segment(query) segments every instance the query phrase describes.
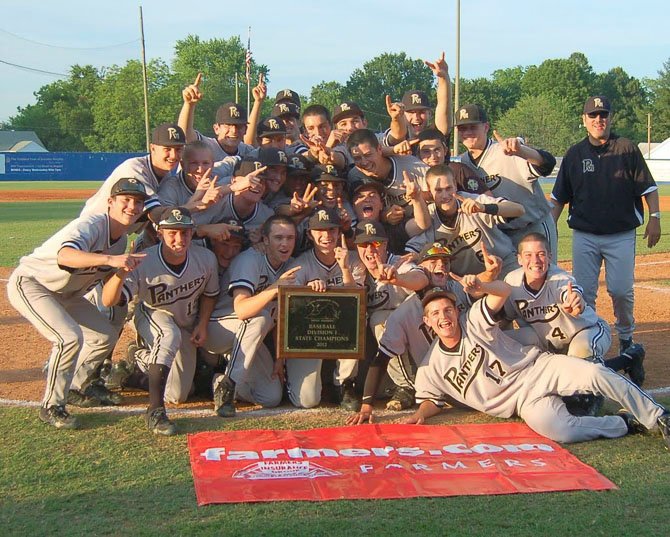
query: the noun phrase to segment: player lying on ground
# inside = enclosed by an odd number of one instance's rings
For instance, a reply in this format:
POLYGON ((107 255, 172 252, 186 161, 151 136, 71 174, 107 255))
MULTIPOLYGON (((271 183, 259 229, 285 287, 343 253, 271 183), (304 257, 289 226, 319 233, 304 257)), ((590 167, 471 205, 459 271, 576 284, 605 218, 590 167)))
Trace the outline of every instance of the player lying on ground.
POLYGON ((41 420, 57 428, 77 428, 77 420, 66 411, 66 403, 88 406, 95 404, 120 404, 120 398, 92 381, 100 364, 111 353, 118 337, 118 331, 93 304, 84 297, 93 287, 110 276, 113 269, 132 270, 145 254, 125 254, 128 231, 142 213, 147 193, 142 183, 135 178, 121 178, 111 185, 107 213, 85 216, 74 220, 30 254, 21 259, 18 267, 11 275, 7 288, 10 303, 53 345, 48 364, 46 389, 39 415, 41 420))
POLYGON ((555 441, 576 442, 600 438, 615 438, 633 432, 659 427, 667 445, 670 446, 670 412, 654 401, 652 397, 627 379, 602 365, 569 356, 550 353, 533 346, 523 346, 510 338, 499 327, 504 304, 511 292, 510 285, 500 281, 485 283, 472 274, 459 278, 467 292, 487 294, 460 317, 452 294, 439 288, 423 297, 424 321, 438 335, 417 373, 416 396, 421 407, 404 423, 419 424, 440 412, 446 395, 472 408, 496 417, 507 418, 517 414, 535 431, 555 441), (561 397, 577 393, 592 393, 601 394, 621 404, 626 410, 615 416, 579 417, 569 413, 561 397))
POLYGON ((133 318, 138 336, 146 348, 136 353, 138 369, 126 382, 126 386, 139 388, 149 391, 149 404, 146 416, 147 427, 155 434, 170 435, 175 434, 176 428, 166 415, 164 401, 175 403, 185 402, 192 388, 196 364, 196 347, 203 345, 207 338, 208 321, 213 310, 219 290, 217 263, 215 255, 205 248, 191 244, 195 225, 188 210, 183 208, 166 209, 158 225, 159 244, 148 249, 143 262, 133 270, 121 269, 105 283, 102 297, 104 306, 112 306, 122 301, 129 302, 136 296, 140 299, 133 318))

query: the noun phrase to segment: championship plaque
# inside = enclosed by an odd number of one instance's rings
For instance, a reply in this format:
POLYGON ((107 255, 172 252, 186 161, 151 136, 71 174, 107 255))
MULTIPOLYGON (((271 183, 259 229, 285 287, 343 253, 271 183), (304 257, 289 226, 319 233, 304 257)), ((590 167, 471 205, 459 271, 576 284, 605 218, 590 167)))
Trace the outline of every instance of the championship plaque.
POLYGON ((326 293, 313 291, 308 287, 280 286, 278 296, 278 337, 277 354, 279 358, 357 359, 363 359, 365 352, 366 302, 367 300, 365 288, 329 288, 326 293))

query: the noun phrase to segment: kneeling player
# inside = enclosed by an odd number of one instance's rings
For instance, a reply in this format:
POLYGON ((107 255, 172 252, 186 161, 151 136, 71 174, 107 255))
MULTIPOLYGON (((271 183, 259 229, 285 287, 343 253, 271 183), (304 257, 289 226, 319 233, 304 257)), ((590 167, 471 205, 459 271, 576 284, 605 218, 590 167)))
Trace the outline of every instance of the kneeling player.
POLYGON ((191 246, 194 224, 189 211, 183 208, 167 209, 158 223, 159 244, 148 249, 143 263, 132 271, 121 269, 103 287, 103 304, 108 307, 123 301, 128 302, 136 295, 139 299, 139 304, 135 311, 134 320, 136 331, 148 349, 136 352, 137 364, 141 372, 135 372, 124 386, 149 390, 149 405, 146 416, 147 427, 156 434, 169 435, 175 434, 176 428, 166 415, 164 401, 176 403, 186 401, 191 389, 196 365, 196 347, 204 344, 207 338, 207 326, 219 292, 216 257, 211 251, 196 245, 191 246))

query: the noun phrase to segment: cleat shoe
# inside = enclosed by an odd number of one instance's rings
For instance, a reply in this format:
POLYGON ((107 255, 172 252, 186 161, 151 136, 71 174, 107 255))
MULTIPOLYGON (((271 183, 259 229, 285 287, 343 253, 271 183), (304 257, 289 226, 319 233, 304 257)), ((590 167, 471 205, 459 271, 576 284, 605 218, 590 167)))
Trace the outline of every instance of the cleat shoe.
POLYGON ((644 348, 641 344, 633 343, 621 354, 630 359, 630 364, 624 368, 624 372, 628 375, 631 381, 639 387, 642 387, 645 379, 645 371, 643 363, 646 354, 644 348))
POLYGON ((81 391, 73 389, 69 389, 67 397, 67 404, 78 407, 83 408, 88 408, 102 406, 102 402, 96 397, 86 393, 86 391, 82 393, 81 391))
POLYGON ((103 406, 115 406, 120 405, 123 401, 123 397, 119 394, 111 392, 108 388, 98 382, 94 382, 85 389, 84 394, 86 396, 98 399, 103 406))
POLYGON ((102 378, 104 385, 108 390, 117 389, 122 389, 128 378, 133 373, 135 368, 134 365, 130 365, 126 360, 121 360, 118 362, 113 364, 108 374, 102 378))
POLYGON ((340 396, 339 403, 340 408, 348 411, 359 412, 361 403, 360 397, 356 393, 352 382, 345 382, 344 384, 338 387, 340 396))
POLYGON ((658 419, 658 426, 666 444, 666 449, 670 449, 670 411, 666 410, 658 419))
POLYGON ((227 376, 218 384, 214 391, 213 397, 214 399, 214 409, 217 415, 221 417, 234 417, 236 413, 235 402, 235 382, 227 376))
POLYGON ((633 341, 632 337, 628 338, 620 338, 619 341, 619 354, 623 354, 632 344, 633 346, 633 341))
POLYGON ((624 409, 620 409, 616 414, 623 419, 626 423, 628 430, 628 434, 646 434, 649 430, 641 424, 633 415, 624 409))
POLYGON ((47 408, 41 406, 39 413, 39 419, 44 422, 58 429, 74 429, 78 428, 78 422, 76 417, 72 416, 66 411, 64 406, 60 405, 54 405, 47 408))
POLYGON ((170 436, 176 434, 176 428, 173 422, 168 419, 165 408, 163 407, 158 407, 151 410, 147 410, 145 417, 145 421, 149 430, 158 435, 170 436))
POLYGON ((410 408, 415 404, 415 392, 410 388, 396 386, 390 399, 386 405, 386 409, 389 410, 398 411, 410 408))
POLYGON ((578 394, 576 395, 563 397, 563 400, 566 405, 567 409, 572 415, 581 417, 586 416, 597 416, 604 402, 604 397, 602 396, 591 394, 578 394))

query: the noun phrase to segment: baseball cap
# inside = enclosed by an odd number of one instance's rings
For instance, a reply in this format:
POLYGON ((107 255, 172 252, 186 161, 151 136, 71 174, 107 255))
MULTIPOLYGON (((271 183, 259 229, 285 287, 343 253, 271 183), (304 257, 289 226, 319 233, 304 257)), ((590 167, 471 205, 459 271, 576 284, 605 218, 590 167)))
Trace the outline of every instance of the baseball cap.
POLYGON ((609 99, 604 96, 601 95, 589 97, 586 101, 584 105, 583 113, 587 114, 600 111, 604 111, 611 112, 611 105, 609 99))
POLYGON ((278 92, 275 98, 275 103, 287 102, 287 101, 292 103, 296 105, 299 109, 301 105, 300 97, 299 94, 290 89, 283 89, 278 92))
POLYGON ((312 178, 314 182, 326 181, 347 182, 347 180, 339 175, 337 168, 332 165, 328 164, 326 165, 318 165, 314 167, 312 178))
POLYGON ((152 144, 166 147, 182 146, 186 144, 186 139, 184 131, 177 124, 171 123, 163 123, 154 128, 152 132, 151 141, 152 144))
POLYGON ((142 197, 145 201, 149 197, 143 184, 135 178, 132 177, 128 178, 120 178, 112 187, 110 194, 111 198, 118 195, 129 195, 142 197))
POLYGON ((194 228, 195 224, 192 218, 189 210, 184 207, 177 207, 175 208, 169 208, 164 211, 158 224, 158 229, 171 229, 194 228))
POLYGON ((247 124, 247 114, 246 110, 243 106, 233 102, 228 102, 219 107, 216 114, 216 124, 247 124))
POLYGON ((334 111, 332 115, 332 121, 334 125, 341 120, 350 117, 359 116, 362 118, 364 117, 364 113, 360 107, 354 102, 350 101, 345 101, 335 107, 334 111))
POLYGON ((422 299, 422 307, 426 308, 426 305, 434 300, 441 298, 445 298, 449 299, 452 303, 456 304, 457 300, 456 296, 451 292, 441 287, 433 287, 427 291, 424 295, 422 299))
POLYGON ((411 90, 406 92, 403 96, 401 101, 404 106, 405 110, 410 111, 415 110, 430 109, 431 107, 429 99, 427 95, 424 91, 418 90, 411 90))
POLYGON ((286 152, 273 147, 259 147, 257 160, 260 160, 263 166, 288 166, 288 160, 286 152))
POLYGON ((228 219, 221 222, 228 225, 233 226, 239 227, 241 229, 230 229, 229 232, 231 236, 239 238, 244 241, 246 238, 244 226, 242 222, 238 220, 234 219, 228 219))
POLYGON ((288 166, 287 171, 287 175, 311 175, 314 164, 308 159, 304 155, 295 153, 287 154, 288 166))
POLYGON ((467 125, 489 122, 485 111, 480 105, 474 104, 467 104, 460 107, 456 113, 455 124, 456 126, 467 125))
POLYGON ((377 191, 382 197, 384 193, 384 188, 383 184, 379 181, 372 179, 361 179, 363 180, 358 180, 352 183, 350 189, 350 197, 353 198, 360 191, 364 189, 373 189, 377 191))
POLYGON ((322 230, 340 227, 341 223, 340 217, 336 211, 322 208, 315 211, 308 221, 308 229, 313 230, 322 230))
POLYGON ((370 242, 388 242, 388 236, 384 227, 379 221, 368 219, 363 219, 357 223, 355 230, 355 235, 354 244, 362 244, 370 242))
POLYGON ((259 158, 246 157, 243 159, 239 160, 235 163, 235 167, 233 173, 233 177, 242 177, 247 175, 263 167, 263 163, 261 162, 259 158))
POLYGON ((418 259, 418 263, 431 259, 440 258, 447 259, 451 259, 451 251, 445 246, 438 242, 429 243, 424 246, 419 254, 418 259))
POLYGON ((268 137, 276 135, 286 135, 286 127, 283 120, 277 116, 271 116, 261 120, 257 127, 257 137, 268 137))
POLYGON ((289 101, 285 102, 281 102, 274 105, 272 109, 272 116, 282 117, 286 115, 292 116, 299 120, 300 114, 299 107, 295 103, 289 101))

